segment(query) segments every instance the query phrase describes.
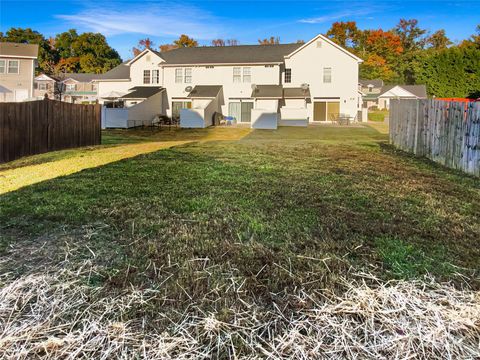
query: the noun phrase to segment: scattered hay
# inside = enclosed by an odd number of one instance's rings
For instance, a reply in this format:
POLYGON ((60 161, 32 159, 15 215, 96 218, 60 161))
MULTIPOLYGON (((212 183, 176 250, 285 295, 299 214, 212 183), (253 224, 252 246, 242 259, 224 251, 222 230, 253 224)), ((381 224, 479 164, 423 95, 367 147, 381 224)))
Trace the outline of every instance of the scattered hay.
MULTIPOLYGON (((82 269, 76 272, 61 271, 48 275, 31 275, 11 281, 4 279, 0 294, 0 355, 1 359, 62 358, 76 359, 107 358, 183 359, 204 358, 268 358, 273 359, 296 358, 324 358, 399 359, 422 358, 437 359, 480 358, 480 294, 470 291, 462 291, 445 284, 400 281, 372 286, 361 280, 346 283, 346 291, 343 296, 296 294, 289 310, 280 308, 275 304, 268 310, 255 304, 248 304, 240 299, 237 307, 214 313, 206 313, 193 305, 180 317, 180 321, 172 321, 170 326, 160 328, 148 323, 152 318, 151 308, 150 315, 129 317, 132 307, 145 309, 162 300, 160 291, 153 289, 140 291, 133 289, 122 295, 105 296, 105 289, 88 287, 82 280, 89 273, 82 269), (305 309, 305 303, 314 303, 313 308, 305 309)), ((154 312, 156 318, 169 319, 169 315, 159 306, 154 312)))

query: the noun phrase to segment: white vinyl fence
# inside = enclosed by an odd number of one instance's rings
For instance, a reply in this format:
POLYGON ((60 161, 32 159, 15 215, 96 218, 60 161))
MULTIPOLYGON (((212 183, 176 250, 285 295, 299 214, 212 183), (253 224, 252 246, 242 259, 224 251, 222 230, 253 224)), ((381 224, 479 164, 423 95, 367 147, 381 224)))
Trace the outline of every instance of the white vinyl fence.
POLYGON ((450 168, 457 169, 476 176, 480 176, 480 102, 463 103, 459 102, 450 102, 438 100, 406 100, 392 99, 390 103, 390 114, 389 125, 390 141, 395 147, 419 156, 425 157, 450 168))

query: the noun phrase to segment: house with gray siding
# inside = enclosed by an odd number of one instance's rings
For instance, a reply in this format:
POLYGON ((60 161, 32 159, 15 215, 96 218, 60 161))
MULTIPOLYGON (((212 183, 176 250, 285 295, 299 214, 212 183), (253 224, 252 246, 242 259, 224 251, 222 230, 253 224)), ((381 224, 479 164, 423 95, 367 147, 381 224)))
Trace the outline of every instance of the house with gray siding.
POLYGON ((0 42, 0 102, 17 102, 24 101, 33 97, 34 85, 33 87, 35 70, 38 53, 38 45, 31 44, 0 42))

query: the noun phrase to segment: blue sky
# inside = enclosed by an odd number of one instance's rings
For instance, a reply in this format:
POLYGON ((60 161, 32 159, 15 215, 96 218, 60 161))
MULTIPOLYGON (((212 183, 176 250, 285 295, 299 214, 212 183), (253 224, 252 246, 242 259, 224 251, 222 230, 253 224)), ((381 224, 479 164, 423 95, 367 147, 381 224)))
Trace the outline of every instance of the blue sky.
POLYGON ((420 22, 420 26, 432 32, 443 27, 452 40, 462 40, 474 33, 476 25, 480 23, 480 14, 471 1, 324 1, 146 1, 101 1, 39 0, 35 1, 17 0, 0 0, 0 31, 4 32, 11 27, 31 27, 48 37, 75 27, 80 32, 88 31, 101 32, 106 36, 110 45, 118 51, 124 59, 131 57, 131 49, 141 38, 150 37, 157 45, 170 42, 182 33, 192 36, 202 44, 209 44, 213 38, 235 38, 242 44, 255 44, 258 38, 279 36, 282 43, 293 42, 299 39, 307 40, 317 34, 326 32, 333 22, 355 20, 360 28, 376 28, 389 29, 395 26, 400 18, 417 18, 420 22))

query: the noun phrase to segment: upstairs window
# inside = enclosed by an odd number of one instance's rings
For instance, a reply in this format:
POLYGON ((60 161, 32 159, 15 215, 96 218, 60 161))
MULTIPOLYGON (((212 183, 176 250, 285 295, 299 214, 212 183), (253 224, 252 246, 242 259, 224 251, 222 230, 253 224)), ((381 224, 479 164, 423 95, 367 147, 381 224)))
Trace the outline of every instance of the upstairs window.
POLYGON ((241 81, 241 68, 239 67, 234 67, 233 70, 233 82, 236 83, 240 83, 241 81))
POLYGON ((47 90, 47 84, 43 82, 40 82, 38 85, 38 89, 41 90, 47 90))
POLYGON ((249 67, 244 67, 243 70, 243 82, 246 83, 250 83, 251 81, 251 68, 249 67))
POLYGON ((332 68, 328 67, 324 67, 326 68, 323 68, 323 82, 326 83, 331 83, 332 81, 332 68))
POLYGON ((175 83, 182 83, 183 81, 183 72, 181 68, 177 68, 176 70, 175 68, 175 83))
POLYGON ((19 61, 17 60, 9 60, 8 63, 8 73, 11 74, 18 74, 19 72, 19 61))
POLYGON ((144 70, 143 77, 143 83, 146 84, 150 84, 150 70, 144 70))
POLYGON ((159 70, 152 70, 152 84, 159 84, 159 70))
POLYGON ((4 60, 0 60, 0 73, 5 73, 5 65, 6 61, 4 60))
POLYGON ((192 81, 192 68, 185 68, 184 73, 184 82, 187 83, 191 83, 192 81))
POLYGON ((284 82, 287 83, 291 83, 291 70, 290 68, 286 68, 285 70, 284 77, 284 82))
POLYGON ((75 91, 76 89, 76 84, 66 84, 66 91, 75 91))

